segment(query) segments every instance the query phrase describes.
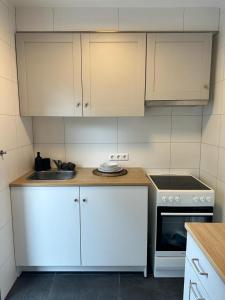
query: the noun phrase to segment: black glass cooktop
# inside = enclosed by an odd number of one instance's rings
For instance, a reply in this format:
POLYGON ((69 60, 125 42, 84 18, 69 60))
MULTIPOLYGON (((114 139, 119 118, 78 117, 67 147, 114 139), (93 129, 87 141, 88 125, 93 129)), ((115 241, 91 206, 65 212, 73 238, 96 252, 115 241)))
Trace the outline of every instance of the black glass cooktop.
POLYGON ((191 176, 170 175, 169 175, 152 175, 154 176, 150 176, 150 177, 157 187, 161 190, 210 190, 210 188, 209 188, 200 182, 198 180, 191 176))

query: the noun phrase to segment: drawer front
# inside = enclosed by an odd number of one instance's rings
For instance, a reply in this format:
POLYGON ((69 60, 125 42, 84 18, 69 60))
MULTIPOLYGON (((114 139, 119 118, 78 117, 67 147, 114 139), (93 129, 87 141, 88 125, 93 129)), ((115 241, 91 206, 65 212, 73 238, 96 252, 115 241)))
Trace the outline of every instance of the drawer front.
POLYGON ((190 266, 191 272, 190 270, 191 275, 190 276, 188 293, 189 295, 189 300, 209 300, 211 299, 202 285, 198 277, 192 267, 191 264, 187 258, 186 265, 189 264, 190 266))
POLYGON ((211 298, 214 300, 218 300, 225 299, 225 285, 224 283, 212 266, 205 255, 193 239, 190 234, 188 234, 187 245, 187 250, 186 255, 193 269, 199 280, 202 284, 211 298))

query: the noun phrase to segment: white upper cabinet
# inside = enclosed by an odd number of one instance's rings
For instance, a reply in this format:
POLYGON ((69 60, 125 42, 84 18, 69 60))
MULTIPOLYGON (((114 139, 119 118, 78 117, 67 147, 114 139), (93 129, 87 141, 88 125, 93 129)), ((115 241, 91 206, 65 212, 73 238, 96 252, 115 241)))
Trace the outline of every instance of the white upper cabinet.
POLYGON ((183 104, 190 103, 190 101, 201 104, 208 101, 209 97, 210 74, 211 62, 212 34, 208 33, 156 33, 147 35, 147 62, 146 85, 146 100, 152 100, 152 103, 157 105, 160 100, 169 101, 175 101, 184 100, 183 104))
POLYGON ((21 115, 26 116, 76 116, 82 115, 82 98, 81 75, 81 55, 80 34, 51 34, 17 34, 17 59, 18 65, 19 87, 21 115))
POLYGON ((82 34, 82 58, 83 102, 83 116, 144 116, 145 68, 146 35, 133 33, 98 33, 96 34, 82 34))

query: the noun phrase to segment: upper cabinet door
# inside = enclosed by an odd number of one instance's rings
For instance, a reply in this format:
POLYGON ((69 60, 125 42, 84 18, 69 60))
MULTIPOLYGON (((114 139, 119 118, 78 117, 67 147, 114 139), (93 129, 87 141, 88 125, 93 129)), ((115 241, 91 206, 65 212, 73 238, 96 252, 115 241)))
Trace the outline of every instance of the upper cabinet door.
POLYGON ((45 33, 43 34, 17 34, 17 54, 21 111, 21 115, 30 116, 71 116, 82 115, 82 97, 81 74, 81 55, 80 34, 64 34, 45 33))
POLYGON ((144 112, 145 69, 146 35, 130 33, 126 34, 120 33, 101 33, 97 34, 82 34, 82 58, 83 102, 83 116, 143 116, 144 112))
POLYGON ((147 34, 147 57, 146 100, 166 100, 170 101, 177 100, 209 100, 209 95, 210 75, 212 40, 212 34, 208 33, 177 33, 157 34, 147 34))

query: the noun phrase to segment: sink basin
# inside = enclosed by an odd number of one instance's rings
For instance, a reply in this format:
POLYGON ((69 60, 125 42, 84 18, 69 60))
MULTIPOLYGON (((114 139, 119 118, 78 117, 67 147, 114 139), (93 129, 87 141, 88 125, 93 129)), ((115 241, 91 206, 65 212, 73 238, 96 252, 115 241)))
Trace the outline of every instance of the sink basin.
POLYGON ((74 171, 56 170, 58 171, 37 171, 31 174, 27 179, 32 180, 66 180, 74 178, 76 174, 76 172, 74 171))

